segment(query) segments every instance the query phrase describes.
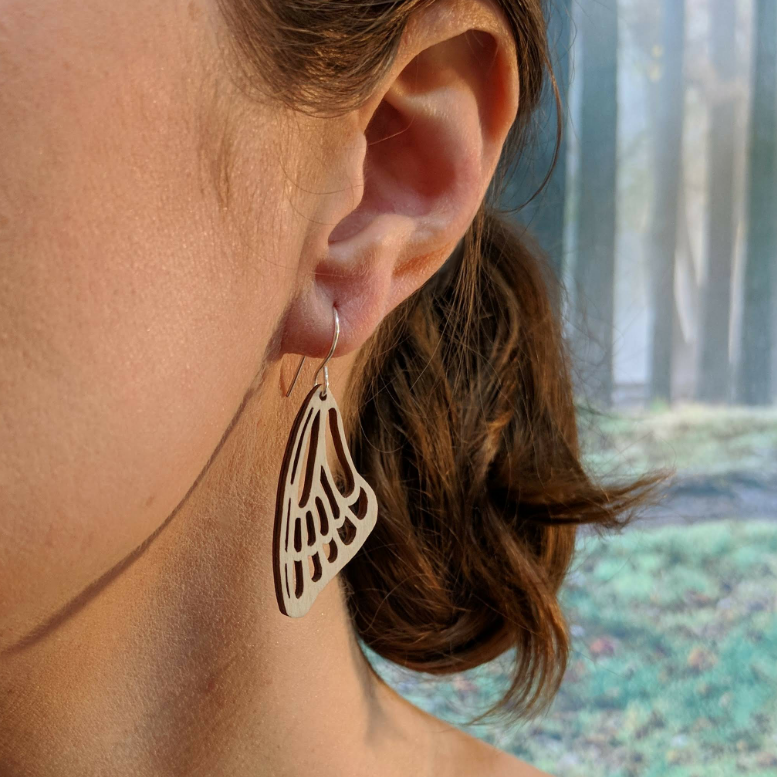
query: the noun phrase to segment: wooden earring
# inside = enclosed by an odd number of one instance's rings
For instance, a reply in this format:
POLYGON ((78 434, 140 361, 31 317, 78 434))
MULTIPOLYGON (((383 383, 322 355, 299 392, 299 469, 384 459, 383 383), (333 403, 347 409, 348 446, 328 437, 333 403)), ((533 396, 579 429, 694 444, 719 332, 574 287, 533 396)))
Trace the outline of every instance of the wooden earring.
MULTIPOLYGON (((280 612, 291 617, 300 617, 306 614, 321 591, 354 556, 374 527, 377 519, 377 499, 371 487, 355 469, 346 441, 340 410, 329 388, 327 363, 334 353, 339 335, 339 315, 334 308, 334 338, 328 355, 315 374, 313 387, 305 398, 292 426, 281 468, 277 493, 273 540, 273 564, 276 596, 280 612), (331 435, 344 480, 344 492, 340 491, 332 474, 327 457, 327 430, 331 435), (315 380, 323 368, 324 386, 315 380)), ((304 363, 303 356, 286 396, 290 396, 304 363)))

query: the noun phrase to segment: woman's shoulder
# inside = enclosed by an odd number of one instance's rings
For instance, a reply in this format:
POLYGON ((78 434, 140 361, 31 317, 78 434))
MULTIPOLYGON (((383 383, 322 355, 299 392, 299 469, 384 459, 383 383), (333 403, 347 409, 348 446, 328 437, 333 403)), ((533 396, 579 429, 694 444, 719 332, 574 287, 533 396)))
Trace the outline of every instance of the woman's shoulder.
MULTIPOLYGON (((410 759, 417 762, 419 758, 425 760, 429 752, 428 768, 422 771, 437 777, 554 777, 440 719, 414 705, 383 682, 379 687, 386 698, 388 704, 386 709, 392 709, 390 729, 401 734, 400 738, 409 744, 410 759)), ((395 741, 393 751, 397 752, 395 741)))
POLYGON ((460 739, 456 749, 460 751, 455 766, 455 771, 451 773, 457 777, 553 777, 548 774, 513 756, 461 731, 457 731, 460 739))

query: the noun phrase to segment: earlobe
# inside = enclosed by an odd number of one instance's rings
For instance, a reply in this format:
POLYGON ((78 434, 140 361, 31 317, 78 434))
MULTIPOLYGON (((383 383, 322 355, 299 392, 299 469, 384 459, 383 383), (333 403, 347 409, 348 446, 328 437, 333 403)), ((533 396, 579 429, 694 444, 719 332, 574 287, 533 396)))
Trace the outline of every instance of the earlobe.
POLYGON ((328 232, 325 251, 301 280, 299 293, 290 311, 284 336, 284 350, 319 356, 326 350, 333 307, 338 309, 342 321, 340 355, 361 346, 391 309, 417 290, 439 268, 469 226, 484 197, 517 109, 518 74, 512 36, 503 17, 486 0, 442 0, 411 18, 393 66, 373 96, 354 115, 352 126, 364 139, 361 167, 348 175, 363 181, 361 200, 328 232))

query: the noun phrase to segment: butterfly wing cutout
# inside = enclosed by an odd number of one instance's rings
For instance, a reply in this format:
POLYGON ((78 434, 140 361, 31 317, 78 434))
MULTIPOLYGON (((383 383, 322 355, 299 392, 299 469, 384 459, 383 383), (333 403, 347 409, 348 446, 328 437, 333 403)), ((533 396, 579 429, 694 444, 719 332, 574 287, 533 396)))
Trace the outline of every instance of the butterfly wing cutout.
POLYGON ((340 412, 331 390, 322 398, 320 385, 316 385, 306 397, 292 427, 280 474, 276 503, 273 543, 273 560, 276 595, 281 612, 292 617, 300 617, 307 613, 319 593, 356 553, 374 527, 377 517, 377 499, 371 487, 355 470, 347 445, 340 412), (345 481, 344 494, 338 490, 327 459, 327 430, 332 436, 335 449, 345 481))

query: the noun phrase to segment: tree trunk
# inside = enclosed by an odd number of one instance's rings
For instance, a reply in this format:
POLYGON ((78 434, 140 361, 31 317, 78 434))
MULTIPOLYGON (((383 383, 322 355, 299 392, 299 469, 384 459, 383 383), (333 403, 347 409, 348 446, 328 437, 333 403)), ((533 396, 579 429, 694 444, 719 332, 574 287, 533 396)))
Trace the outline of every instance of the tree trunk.
POLYGON ((675 256, 677 245, 679 198, 682 163, 682 152, 685 106, 684 54, 685 42, 685 0, 663 0, 661 77, 658 86, 658 109, 654 142, 655 179, 650 231, 651 303, 650 335, 651 339, 650 399, 671 401, 673 334, 675 316, 675 256))
POLYGON ((580 23, 582 91, 580 125, 580 202, 577 223, 577 254, 574 273, 576 305, 573 344, 577 371, 582 380, 582 388, 590 400, 605 406, 611 405, 613 390, 613 348, 617 175, 617 116, 618 24, 617 0, 580 0, 580 23))
POLYGON ((747 244, 744 273, 744 292, 737 397, 740 402, 752 405, 769 404, 771 400, 772 312, 772 274, 777 255, 777 4, 773 0, 756 0, 754 19, 755 51, 748 165, 747 244))
POLYGON ((708 163, 708 212, 706 228, 706 270, 702 293, 702 314, 699 333, 699 357, 696 395, 699 400, 707 402, 727 402, 730 398, 730 352, 729 348, 733 260, 735 241, 734 195, 737 98, 733 85, 736 75, 736 4, 730 0, 713 0, 711 7, 711 56, 715 74, 715 85, 712 95, 708 163))

